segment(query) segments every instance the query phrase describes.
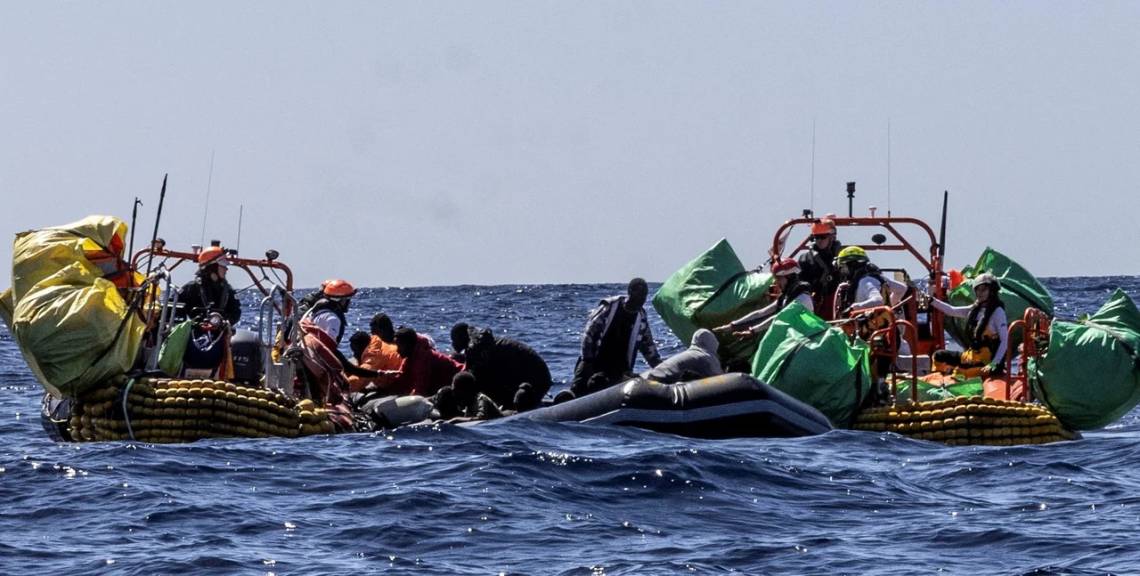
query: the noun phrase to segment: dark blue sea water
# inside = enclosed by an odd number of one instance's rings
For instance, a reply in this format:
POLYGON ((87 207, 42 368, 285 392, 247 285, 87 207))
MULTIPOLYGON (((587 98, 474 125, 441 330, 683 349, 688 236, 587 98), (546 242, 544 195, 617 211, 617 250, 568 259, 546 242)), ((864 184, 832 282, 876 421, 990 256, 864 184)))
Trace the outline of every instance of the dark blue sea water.
MULTIPOLYGON (((891 435, 841 431, 804 439, 704 441, 621 428, 522 423, 482 428, 437 427, 295 440, 214 440, 185 445, 150 445, 137 443, 55 444, 48 440, 38 421, 40 392, 5 329, 0 332, 0 574, 89 573, 132 574, 720 574, 1140 574, 1140 411, 1075 443, 1008 448, 953 448, 891 435)), ((600 297, 622 292, 622 285, 550 285, 365 290, 353 305, 356 325, 364 329, 371 313, 384 309, 398 322, 429 332, 445 347, 450 324, 462 319, 530 343, 546 357, 557 379, 569 378, 586 312, 600 297)), ((1140 278, 1076 278, 1048 280, 1064 317, 1094 311, 1117 285, 1140 299, 1140 278)), ((651 312, 663 353, 676 352, 682 346, 651 312)))

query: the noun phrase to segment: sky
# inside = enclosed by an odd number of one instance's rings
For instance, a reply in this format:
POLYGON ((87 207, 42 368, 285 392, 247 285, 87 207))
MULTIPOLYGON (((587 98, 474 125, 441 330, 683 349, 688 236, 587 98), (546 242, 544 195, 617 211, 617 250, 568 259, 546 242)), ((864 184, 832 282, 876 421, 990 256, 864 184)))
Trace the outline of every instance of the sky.
MULTIPOLYGON (((70 222, 92 213, 129 218, 134 197, 142 199, 138 237, 150 237, 163 174, 170 180, 159 234, 175 247, 216 238, 236 248, 239 206, 243 209, 240 251, 251 257, 276 248, 305 287, 339 276, 361 286, 591 282, 622 282, 635 275, 658 282, 725 236, 748 267, 763 263, 776 226, 804 210, 846 213, 845 182, 857 182, 855 211, 866 215, 869 205, 937 223, 943 190, 951 191, 946 260, 956 268, 973 262, 987 244, 1007 254, 1039 276, 1140 275, 1140 32, 1140 3, 1122 2, 29 2, 2 1, 0 10, 0 235, 7 246, 18 231, 70 222)), ((0 287, 10 284, 10 266, 2 266, 0 287)))

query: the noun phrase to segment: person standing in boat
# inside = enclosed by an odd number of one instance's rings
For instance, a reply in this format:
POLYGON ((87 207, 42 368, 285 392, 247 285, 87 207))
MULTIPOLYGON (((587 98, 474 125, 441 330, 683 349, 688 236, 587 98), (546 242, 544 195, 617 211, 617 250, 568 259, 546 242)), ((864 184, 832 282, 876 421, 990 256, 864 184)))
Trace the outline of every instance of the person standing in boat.
POLYGON ((991 273, 982 273, 971 282, 976 299, 971 306, 954 306, 932 297, 930 302, 934 308, 948 316, 966 319, 966 350, 959 352, 948 350, 935 351, 933 361, 957 368, 969 375, 974 372, 984 377, 996 376, 1003 373, 1008 346, 1008 322, 1000 296, 1000 281, 991 273))
POLYGON ((236 325, 241 318, 241 304, 235 292, 226 279, 226 274, 229 264, 225 250, 219 246, 210 246, 200 252, 197 258, 198 268, 195 278, 180 289, 177 296, 177 302, 180 306, 176 315, 176 319, 188 319, 199 322, 207 320, 213 314, 217 314, 231 326, 236 325))
POLYGON ((832 315, 832 301, 841 278, 835 264, 835 259, 843 247, 837 236, 837 231, 834 220, 826 215, 811 226, 811 243, 810 248, 799 255, 798 262, 800 273, 800 280, 810 285, 814 304, 813 309, 825 319, 830 320, 832 315))
POLYGON ((648 365, 652 368, 660 363, 661 359, 652 335, 644 305, 648 297, 648 285, 644 279, 635 278, 629 282, 626 295, 603 299, 590 313, 582 339, 581 354, 577 362, 570 390, 578 397, 597 390, 598 379, 592 378, 597 374, 603 374, 610 385, 632 374, 637 352, 640 351, 648 365))
POLYGON ((768 318, 773 318, 786 306, 794 302, 799 303, 810 312, 815 312, 811 285, 801 279, 801 268, 795 259, 787 258, 772 264, 772 273, 780 293, 777 300, 764 307, 714 329, 715 332, 722 334, 731 334, 737 337, 751 337, 766 329, 768 318))

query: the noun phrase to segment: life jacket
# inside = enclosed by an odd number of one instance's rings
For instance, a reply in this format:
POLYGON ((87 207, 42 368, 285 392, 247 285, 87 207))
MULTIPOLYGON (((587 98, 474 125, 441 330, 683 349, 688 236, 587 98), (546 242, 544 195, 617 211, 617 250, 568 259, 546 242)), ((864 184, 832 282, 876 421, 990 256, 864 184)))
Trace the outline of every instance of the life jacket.
POLYGON ((327 298, 322 298, 315 303, 304 315, 305 318, 310 320, 320 313, 327 311, 331 312, 336 315, 340 322, 339 330, 335 337, 334 347, 341 342, 347 324, 346 317, 339 304, 327 298))
POLYGON ((854 303, 860 281, 865 277, 870 277, 878 281, 880 286, 879 289, 885 306, 891 307, 891 295, 889 287, 886 283, 878 267, 873 264, 869 263, 859 269, 851 278, 846 281, 845 287, 839 295, 839 310, 845 309, 854 303))
POLYGON ((787 290, 782 291, 777 301, 777 309, 783 309, 789 303, 793 301, 801 295, 805 294, 811 295, 812 286, 808 282, 799 281, 787 290))
POLYGON ((975 303, 971 308, 966 324, 967 348, 974 350, 988 348, 991 354, 996 352, 1000 345, 1000 335, 987 331, 990 320, 994 312, 998 308, 1004 309, 1004 303, 996 295, 984 306, 975 303))

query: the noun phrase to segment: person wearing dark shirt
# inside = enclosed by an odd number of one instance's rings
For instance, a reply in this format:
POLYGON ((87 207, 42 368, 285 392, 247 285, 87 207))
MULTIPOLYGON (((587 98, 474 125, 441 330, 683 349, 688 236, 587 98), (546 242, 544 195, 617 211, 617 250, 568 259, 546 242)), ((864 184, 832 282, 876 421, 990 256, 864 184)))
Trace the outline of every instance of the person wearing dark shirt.
POLYGON ((837 238, 837 230, 833 219, 826 216, 813 224, 811 228, 811 244, 807 250, 800 254, 798 261, 800 271, 799 280, 808 284, 811 288, 814 312, 827 320, 831 320, 833 299, 840 280, 840 275, 835 263, 835 259, 843 246, 837 238))
POLYGON ((194 279, 179 290, 176 301, 180 306, 175 319, 188 319, 200 322, 206 320, 213 314, 217 314, 231 326, 237 325, 241 315, 241 304, 234 290, 226 280, 226 274, 229 264, 225 251, 219 246, 211 246, 200 252, 197 259, 199 268, 194 279))
POLYGON ((490 329, 481 330, 467 350, 467 370, 472 373, 479 382, 481 390, 501 407, 521 411, 532 409, 538 405, 551 387, 552 381, 548 365, 536 351, 524 343, 505 337, 496 338, 490 329))
POLYGON ((451 328, 450 335, 451 343, 453 351, 450 356, 454 361, 464 364, 467 362, 467 350, 470 344, 471 334, 471 327, 465 322, 458 322, 451 328))
POLYGON ((581 355, 576 365, 571 389, 578 397, 595 390, 600 381, 593 377, 597 374, 603 374, 610 385, 632 374, 637 352, 641 353, 650 367, 655 367, 661 360, 652 334, 644 307, 648 297, 648 286, 645 280, 635 277, 628 285, 627 295, 603 299, 589 316, 582 340, 581 355))

